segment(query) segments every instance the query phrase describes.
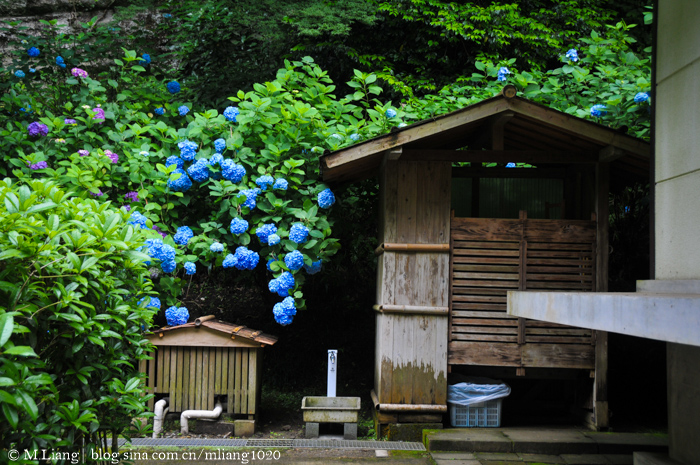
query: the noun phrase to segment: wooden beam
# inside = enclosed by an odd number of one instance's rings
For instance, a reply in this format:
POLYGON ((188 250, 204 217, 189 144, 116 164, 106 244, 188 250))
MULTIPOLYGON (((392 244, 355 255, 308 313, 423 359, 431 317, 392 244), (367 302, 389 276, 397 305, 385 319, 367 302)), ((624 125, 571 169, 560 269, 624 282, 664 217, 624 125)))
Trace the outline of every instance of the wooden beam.
POLYGON ((555 167, 521 168, 516 168, 494 167, 486 168, 478 166, 476 167, 452 167, 452 174, 453 178, 545 178, 564 179, 567 173, 566 169, 555 167))
POLYGON ((600 150, 598 158, 598 161, 602 163, 607 163, 611 162, 620 158, 624 155, 624 151, 616 147, 612 146, 608 146, 600 150))
POLYGON ((385 160, 390 161, 394 161, 398 160, 401 156, 403 151, 403 147, 395 147, 385 152, 385 160))
POLYGON ((396 243, 382 243, 376 248, 375 253, 376 255, 380 255, 386 252, 424 253, 450 253, 450 244, 418 244, 396 243))
POLYGON ((447 316, 449 312, 449 307, 425 306, 394 305, 387 304, 380 305, 374 305, 373 309, 380 313, 390 313, 413 314, 426 315, 443 316, 447 316))
POLYGON ((511 111, 505 112, 498 115, 495 120, 491 127, 491 131, 492 135, 491 140, 491 146, 492 150, 496 150, 500 151, 504 150, 504 136, 505 132, 504 128, 507 123, 511 120, 515 113, 511 111))
POLYGON ((424 160, 439 161, 485 163, 499 163, 520 162, 533 164, 542 163, 577 164, 595 164, 599 160, 595 152, 589 156, 580 155, 565 151, 531 150, 450 150, 428 149, 405 149, 402 155, 402 161, 419 161, 424 160))

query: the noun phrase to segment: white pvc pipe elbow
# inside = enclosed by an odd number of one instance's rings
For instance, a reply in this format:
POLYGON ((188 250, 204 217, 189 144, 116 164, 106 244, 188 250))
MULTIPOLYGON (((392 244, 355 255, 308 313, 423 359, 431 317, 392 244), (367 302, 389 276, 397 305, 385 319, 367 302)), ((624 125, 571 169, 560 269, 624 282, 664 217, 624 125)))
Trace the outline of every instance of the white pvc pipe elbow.
POLYGON ((216 402, 214 410, 209 411, 207 410, 187 410, 182 412, 180 417, 181 431, 182 434, 189 434, 188 419, 214 419, 218 418, 221 414, 223 410, 222 404, 220 402, 216 402))
POLYGON ((161 431, 165 416, 169 409, 169 398, 163 398, 156 402, 154 411, 155 417, 154 416, 153 438, 157 438, 161 431))

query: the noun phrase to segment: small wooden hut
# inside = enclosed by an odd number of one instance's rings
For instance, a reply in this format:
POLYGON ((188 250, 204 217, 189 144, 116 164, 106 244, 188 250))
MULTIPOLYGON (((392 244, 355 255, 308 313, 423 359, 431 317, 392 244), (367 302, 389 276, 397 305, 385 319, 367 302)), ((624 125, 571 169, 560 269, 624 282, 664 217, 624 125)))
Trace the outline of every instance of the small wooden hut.
POLYGON ((526 377, 547 371, 549 377, 572 370, 581 370, 593 377, 588 403, 591 423, 600 428, 607 428, 607 333, 524 320, 507 315, 508 290, 567 290, 606 291, 608 278, 608 200, 610 189, 649 179, 649 144, 601 125, 533 103, 515 95, 515 88, 508 85, 500 95, 454 112, 417 123, 320 157, 323 180, 336 185, 378 175, 380 190, 376 315, 375 380, 372 395, 378 424, 440 421, 446 409, 447 373, 455 369, 495 368, 499 374, 526 377), (530 164, 528 168, 506 168, 511 161, 530 164))
MULTIPOLYGON (((170 412, 181 412, 187 410, 213 410, 216 398, 226 397, 227 403, 226 413, 232 416, 241 416, 254 421, 259 403, 262 348, 277 341, 276 337, 247 327, 216 320, 211 314, 182 325, 164 327, 155 331, 146 338, 157 347, 153 359, 141 361, 140 371, 147 374, 147 392, 156 394, 156 398, 169 397, 170 412)), ((148 408, 153 409, 154 399, 150 399, 148 408)))

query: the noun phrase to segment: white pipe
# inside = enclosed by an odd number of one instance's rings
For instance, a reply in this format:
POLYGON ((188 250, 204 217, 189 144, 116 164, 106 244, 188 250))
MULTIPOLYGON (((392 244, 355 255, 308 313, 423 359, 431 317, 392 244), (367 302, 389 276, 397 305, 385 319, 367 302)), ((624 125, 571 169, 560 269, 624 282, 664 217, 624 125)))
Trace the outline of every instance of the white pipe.
POLYGON ((181 430, 181 434, 189 434, 188 424, 187 420, 192 418, 199 419, 214 419, 218 418, 221 414, 223 410, 222 404, 220 402, 216 402, 214 410, 209 411, 207 410, 187 410, 182 412, 180 418, 181 430))
POLYGON ((327 388, 327 397, 336 397, 337 371, 337 350, 328 350, 328 365, 327 388))
POLYGON ((157 438, 161 431, 165 416, 169 409, 169 398, 163 398, 156 402, 154 411, 155 415, 154 420, 153 434, 153 438, 157 438))

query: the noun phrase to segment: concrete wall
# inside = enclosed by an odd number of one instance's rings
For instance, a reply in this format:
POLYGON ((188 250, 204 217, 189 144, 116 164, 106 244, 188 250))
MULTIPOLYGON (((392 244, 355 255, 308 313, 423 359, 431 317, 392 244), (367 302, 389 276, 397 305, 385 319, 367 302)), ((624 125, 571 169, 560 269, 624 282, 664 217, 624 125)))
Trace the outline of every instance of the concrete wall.
MULTIPOLYGON (((700 173, 700 79, 700 9, 698 0, 659 0, 656 77, 656 126, 655 130, 656 210, 655 228, 656 236, 656 279, 700 279, 700 173)), ((697 463, 700 453, 700 443, 697 439, 700 431, 700 348, 668 343, 668 393, 670 452, 671 457, 685 464, 697 463)))

